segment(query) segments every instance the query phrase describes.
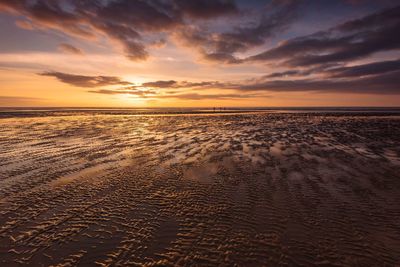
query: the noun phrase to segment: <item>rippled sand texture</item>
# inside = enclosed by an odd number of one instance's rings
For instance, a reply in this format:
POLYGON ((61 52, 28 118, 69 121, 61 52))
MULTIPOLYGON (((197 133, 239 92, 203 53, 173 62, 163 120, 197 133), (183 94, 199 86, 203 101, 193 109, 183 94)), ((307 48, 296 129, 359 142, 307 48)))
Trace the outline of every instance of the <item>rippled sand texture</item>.
POLYGON ((32 265, 85 266, 163 265, 280 266, 395 266, 400 264, 400 117, 326 116, 299 114, 239 114, 212 116, 124 116, 106 115, 0 119, 0 266, 32 265))

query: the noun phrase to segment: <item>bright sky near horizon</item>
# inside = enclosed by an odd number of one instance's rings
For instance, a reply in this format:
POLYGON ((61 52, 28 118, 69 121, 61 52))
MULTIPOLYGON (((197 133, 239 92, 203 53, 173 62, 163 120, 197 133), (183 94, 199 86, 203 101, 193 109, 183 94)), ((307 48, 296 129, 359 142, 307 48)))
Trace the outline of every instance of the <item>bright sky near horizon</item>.
POLYGON ((153 107, 274 106, 400 106, 400 1, 344 0, 328 1, 306 0, 233 1, 225 0, 92 0, 0 0, 0 106, 153 107))

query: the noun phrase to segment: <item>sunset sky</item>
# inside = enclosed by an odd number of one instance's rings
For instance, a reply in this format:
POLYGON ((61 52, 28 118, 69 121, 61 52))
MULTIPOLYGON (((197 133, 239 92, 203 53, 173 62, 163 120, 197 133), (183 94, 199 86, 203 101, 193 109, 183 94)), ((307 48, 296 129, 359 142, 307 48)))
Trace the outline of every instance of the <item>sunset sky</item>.
POLYGON ((0 0, 0 106, 138 107, 289 106, 400 106, 400 1, 336 0, 323 1, 301 0, 244 1, 206 0, 151 0, 0 0))

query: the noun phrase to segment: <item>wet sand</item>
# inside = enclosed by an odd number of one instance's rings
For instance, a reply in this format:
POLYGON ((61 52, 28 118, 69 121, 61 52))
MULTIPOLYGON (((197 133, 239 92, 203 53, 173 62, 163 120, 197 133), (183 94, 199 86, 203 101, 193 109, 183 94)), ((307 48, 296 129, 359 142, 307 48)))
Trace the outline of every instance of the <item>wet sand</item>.
POLYGON ((353 114, 320 114, 316 113, 269 113, 160 116, 156 115, 140 116, 100 114, 94 115, 23 117, 4 117, 0 121, 0 266, 209 266, 400 266, 400 116, 353 114))

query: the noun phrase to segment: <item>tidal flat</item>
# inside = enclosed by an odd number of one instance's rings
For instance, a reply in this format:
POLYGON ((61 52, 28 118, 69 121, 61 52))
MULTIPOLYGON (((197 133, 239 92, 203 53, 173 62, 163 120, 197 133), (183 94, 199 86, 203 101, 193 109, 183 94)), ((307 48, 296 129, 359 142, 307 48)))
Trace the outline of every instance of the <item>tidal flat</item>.
POLYGON ((400 116, 384 114, 303 112, 299 113, 250 112, 246 113, 147 115, 113 114, 97 114, 82 112, 75 114, 32 116, 7 116, 0 119, 0 266, 272 266, 400 266, 400 116))

